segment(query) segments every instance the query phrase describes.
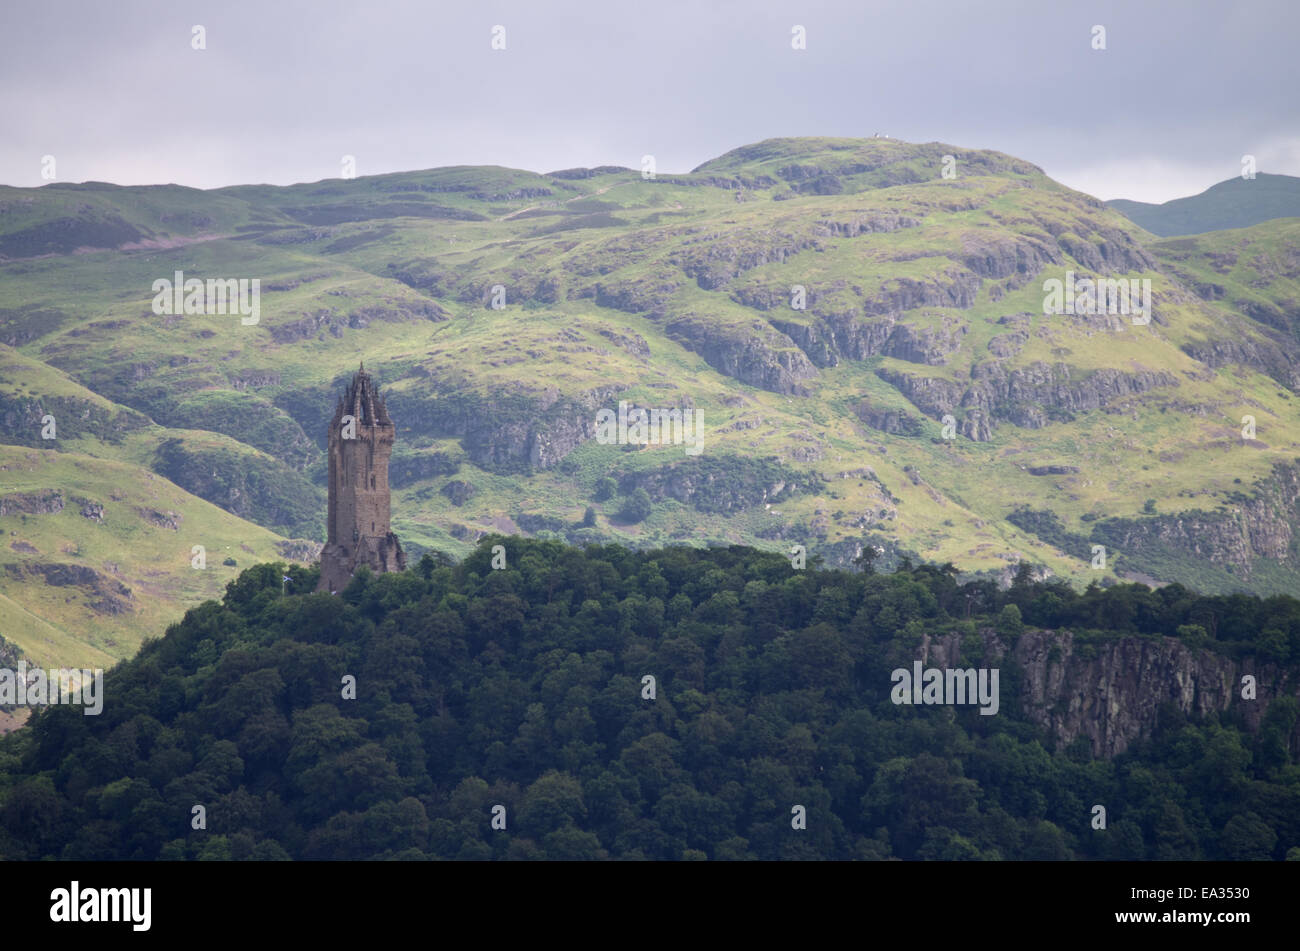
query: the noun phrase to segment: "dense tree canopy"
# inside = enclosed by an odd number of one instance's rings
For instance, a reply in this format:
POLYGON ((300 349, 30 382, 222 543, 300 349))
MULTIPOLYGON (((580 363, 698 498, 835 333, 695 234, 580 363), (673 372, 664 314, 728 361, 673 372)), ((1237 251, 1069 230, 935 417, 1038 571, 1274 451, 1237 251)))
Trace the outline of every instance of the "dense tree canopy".
MULTIPOLYGON (((405 574, 358 575, 340 596, 282 594, 281 565, 257 565, 232 582, 222 603, 207 602, 107 675, 103 715, 87 718, 78 707, 50 707, 0 744, 0 858, 137 859, 433 858, 861 859, 1280 859, 1300 844, 1300 772, 1289 751, 1298 711, 1293 699, 1276 700, 1253 735, 1227 715, 1194 724, 1170 709, 1152 738, 1111 761, 1092 759, 1085 743, 1055 750, 1017 708, 1014 670, 1004 670, 1002 715, 982 717, 974 708, 894 706, 889 670, 908 664, 923 633, 994 631, 1013 639, 1026 627, 1066 627, 1089 636, 1169 635, 1234 655, 1253 654, 1292 666, 1300 657, 1300 603, 1289 598, 1201 597, 1175 584, 1155 591, 1136 584, 1076 592, 1064 583, 1035 583, 1024 570, 1007 591, 985 582, 960 585, 951 566, 905 565, 892 574, 793 569, 785 558, 745 548, 635 551, 493 537, 459 565, 430 555, 405 574), (1108 828, 1091 828, 1093 805, 1106 804, 1108 828), (506 547, 506 568, 493 570, 492 545, 506 547)), ((294 568, 290 591, 313 591, 317 569, 294 568)))

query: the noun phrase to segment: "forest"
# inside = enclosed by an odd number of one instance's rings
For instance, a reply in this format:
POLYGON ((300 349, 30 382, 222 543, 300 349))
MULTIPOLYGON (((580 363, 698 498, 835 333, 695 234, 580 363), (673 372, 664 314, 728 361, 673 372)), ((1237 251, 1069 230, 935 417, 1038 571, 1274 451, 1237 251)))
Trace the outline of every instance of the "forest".
POLYGON ((314 594, 319 568, 260 563, 106 675, 102 715, 60 705, 35 711, 29 725, 0 740, 0 858, 86 860, 512 859, 785 860, 1300 860, 1300 770, 1292 753, 1297 714, 1295 697, 1275 699, 1254 733, 1232 712, 1193 721, 1168 704, 1151 735, 1112 759, 1094 758, 1085 740, 1060 749, 1022 712, 1015 666, 1002 663, 999 713, 986 717, 975 707, 897 705, 890 700, 891 669, 910 666, 924 634, 960 633, 965 663, 980 666, 986 629, 1011 644, 1027 629, 1068 630, 1083 644, 1128 637, 1176 637, 1196 648, 1278 665, 1292 685, 1300 663, 1300 601, 1287 597, 1203 596, 1177 585, 1074 588, 1059 580, 1036 581, 1026 564, 1005 590, 988 580, 960 583, 953 567, 901 562, 894 572, 793 567, 786 557, 745 547, 630 549, 491 535, 461 562, 431 551, 406 573, 357 575, 340 595, 314 594), (1096 804, 1107 807, 1106 828, 1093 828, 1096 804))

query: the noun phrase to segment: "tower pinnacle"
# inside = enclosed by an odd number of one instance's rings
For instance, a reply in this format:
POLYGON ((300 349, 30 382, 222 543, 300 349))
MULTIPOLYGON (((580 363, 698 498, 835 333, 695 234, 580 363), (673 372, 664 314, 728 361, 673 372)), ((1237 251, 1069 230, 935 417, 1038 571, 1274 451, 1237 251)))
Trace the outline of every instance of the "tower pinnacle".
POLYGON ((321 553, 321 575, 318 591, 336 592, 343 589, 357 569, 364 564, 377 573, 405 570, 406 556, 390 526, 390 497, 388 467, 396 432, 377 387, 362 364, 339 399, 328 435, 328 457, 329 463, 327 541, 321 553))

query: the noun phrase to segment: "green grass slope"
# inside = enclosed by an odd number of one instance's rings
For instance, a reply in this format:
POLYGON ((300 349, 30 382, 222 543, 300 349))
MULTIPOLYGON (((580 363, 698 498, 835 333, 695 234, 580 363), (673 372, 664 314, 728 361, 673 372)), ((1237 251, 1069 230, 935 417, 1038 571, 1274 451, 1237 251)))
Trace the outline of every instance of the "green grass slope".
POLYGON ((176 485, 140 467, 77 453, 0 446, 0 534, 0 633, 34 663, 101 668, 135 653, 143 639, 154 635, 190 606, 220 593, 242 566, 283 556, 278 537, 181 490, 176 485), (205 567, 195 567, 195 546, 203 546, 205 567))
POLYGON ((394 527, 414 555, 431 547, 462 555, 494 531, 642 546, 744 543, 787 553, 795 546, 844 566, 867 544, 1006 579, 1022 559, 1080 585, 1130 578, 1191 583, 1208 590, 1286 591, 1300 584, 1299 423, 1293 410, 1300 342, 1294 330, 1297 232, 1283 220, 1194 239, 1157 240, 1099 201, 1061 186, 1021 159, 939 143, 809 138, 771 140, 737 149, 680 176, 609 167, 538 173, 492 167, 457 167, 283 187, 10 189, 1 200, 24 210, 0 234, 19 234, 79 212, 67 196, 157 237, 0 260, 0 352, 0 442, 135 466, 277 536, 323 540, 324 433, 339 390, 362 359, 381 384, 399 431, 392 472, 394 527), (1042 282, 1067 276, 1151 281, 1152 321, 1140 327, 1122 315, 1046 315, 1042 282), (601 445, 595 438, 596 413, 619 403, 702 412, 703 448, 601 445), (152 282, 180 270, 188 277, 260 279, 260 316, 154 314, 152 282), (642 489, 653 502, 648 517, 630 522, 625 506, 642 489), (46 411, 59 419, 59 444, 38 437, 46 411), (1093 568, 1093 545, 1107 548, 1106 566, 1093 568), (1255 437, 1242 438, 1244 416, 1255 417, 1255 437))

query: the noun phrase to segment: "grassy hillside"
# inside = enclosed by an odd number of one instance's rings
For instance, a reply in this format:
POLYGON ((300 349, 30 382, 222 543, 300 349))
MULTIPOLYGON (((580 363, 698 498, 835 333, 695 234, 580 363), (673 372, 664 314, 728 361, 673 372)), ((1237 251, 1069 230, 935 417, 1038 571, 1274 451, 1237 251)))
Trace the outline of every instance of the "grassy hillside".
POLYGON ((1157 241, 1151 244, 1152 251, 1166 269, 1174 274, 1200 298, 1227 314, 1244 314, 1265 327, 1282 343, 1300 338, 1300 217, 1270 221, 1253 227, 1157 241))
POLYGON ((78 453, 0 446, 0 469, 5 483, 0 502, 4 547, 0 577, 0 631, 34 663, 102 667, 134 654, 145 637, 153 636, 188 606, 219 594, 243 565, 282 556, 273 533, 232 516, 141 467, 78 453), (193 546, 204 546, 206 565, 202 570, 193 567, 193 546))
MULTIPOLYGON (((4 190, 0 211, 0 359, 0 442, 82 458, 85 473, 116 462, 223 508, 253 550, 287 536, 323 541, 324 431, 339 389, 362 360, 381 385, 398 429, 393 475, 394 528, 414 555, 433 547, 461 556, 492 531, 646 546, 744 543, 787 553, 794 546, 844 566, 867 544, 1006 580, 1022 558, 1079 585, 1130 578, 1191 583, 1208 590, 1295 590, 1300 422, 1293 411, 1300 343, 1294 329, 1296 232, 1280 220, 1241 231, 1240 270, 1218 275, 1227 251, 1212 236, 1162 243, 1095 199, 1064 188, 1021 159, 937 143, 812 138, 772 140, 732 151, 683 176, 608 167, 538 173, 492 167, 457 167, 291 186, 244 186, 208 192, 89 185, 4 190), (1045 315, 1042 281, 1067 274, 1151 281, 1152 322, 1140 327, 1122 315, 1045 315), (703 413, 703 451, 598 444, 595 414, 620 403, 703 413), (245 326, 238 315, 154 314, 152 283, 180 271, 187 277, 260 279, 260 321, 245 326), (649 517, 632 523, 620 514, 640 489, 653 501, 649 517), (71 222, 76 247, 40 243, 53 222, 71 222), (58 419, 58 441, 40 439, 40 419, 58 419), (1091 568, 1093 545, 1107 547, 1106 567, 1091 568), (1243 415, 1255 417, 1256 436, 1242 438, 1243 415), (127 230, 77 224, 114 219, 127 230)), ((25 573, 10 594, 26 608, 46 597, 25 573)))

